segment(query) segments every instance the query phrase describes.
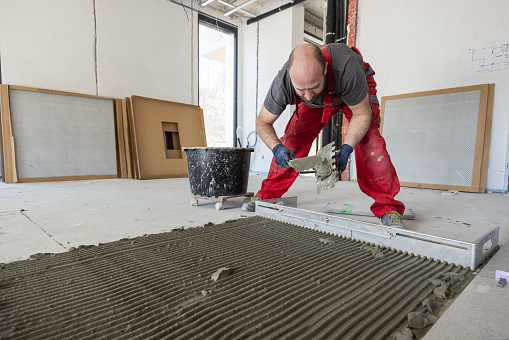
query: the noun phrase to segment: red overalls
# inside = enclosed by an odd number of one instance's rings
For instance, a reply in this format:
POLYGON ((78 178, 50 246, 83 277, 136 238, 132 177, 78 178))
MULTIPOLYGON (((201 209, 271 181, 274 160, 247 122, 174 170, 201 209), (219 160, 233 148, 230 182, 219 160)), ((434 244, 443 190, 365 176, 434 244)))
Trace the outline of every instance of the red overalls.
MULTIPOLYGON (((373 214, 379 218, 387 212, 396 210, 402 215, 405 208, 403 203, 394 199, 400 189, 399 180, 386 148, 385 140, 381 136, 378 129, 379 109, 377 103, 370 103, 373 111, 373 117, 369 130, 354 150, 356 163, 358 184, 361 191, 375 200, 371 207, 373 214)), ((321 48, 324 59, 327 64, 327 87, 324 98, 325 103, 324 108, 309 108, 296 95, 296 109, 286 127, 284 135, 280 139, 284 146, 293 151, 297 159, 308 156, 311 145, 325 125, 329 118, 341 109, 349 122, 353 113, 346 104, 331 108, 331 92, 333 88, 332 70, 328 48, 326 45, 321 48), (327 112, 330 107, 330 116, 327 112)), ((261 188, 256 195, 261 199, 279 198, 289 189, 299 174, 292 168, 283 168, 276 165, 273 157, 267 179, 263 180, 261 188)), ((368 63, 364 63, 364 69, 369 90, 369 96, 376 96, 376 83, 373 77, 374 73, 368 63)), ((352 47, 353 51, 361 55, 357 49, 352 47)))

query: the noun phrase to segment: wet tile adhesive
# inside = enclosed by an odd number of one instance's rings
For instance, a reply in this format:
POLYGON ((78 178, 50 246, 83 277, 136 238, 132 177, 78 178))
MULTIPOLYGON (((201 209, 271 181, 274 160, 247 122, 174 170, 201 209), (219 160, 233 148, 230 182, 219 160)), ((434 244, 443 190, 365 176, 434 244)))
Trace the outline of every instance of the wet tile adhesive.
POLYGON ((63 254, 37 254, 28 260, 0 265, 0 339, 382 339, 422 337, 450 303, 473 278, 474 273, 470 268, 407 253, 256 216, 224 223, 117 241, 97 246, 83 246, 63 254))

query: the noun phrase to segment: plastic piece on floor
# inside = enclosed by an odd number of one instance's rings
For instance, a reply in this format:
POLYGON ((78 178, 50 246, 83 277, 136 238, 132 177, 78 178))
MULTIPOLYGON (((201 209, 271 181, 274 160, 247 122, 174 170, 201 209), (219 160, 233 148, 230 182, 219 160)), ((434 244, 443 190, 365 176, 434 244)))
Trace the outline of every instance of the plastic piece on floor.
POLYGON ((499 287, 504 287, 509 280, 509 272, 505 272, 500 270, 496 270, 495 280, 496 280, 498 288, 499 287))
POLYGON ((445 191, 441 193, 441 195, 445 195, 447 196, 454 195, 458 193, 458 191, 452 190, 447 190, 449 191, 445 191))

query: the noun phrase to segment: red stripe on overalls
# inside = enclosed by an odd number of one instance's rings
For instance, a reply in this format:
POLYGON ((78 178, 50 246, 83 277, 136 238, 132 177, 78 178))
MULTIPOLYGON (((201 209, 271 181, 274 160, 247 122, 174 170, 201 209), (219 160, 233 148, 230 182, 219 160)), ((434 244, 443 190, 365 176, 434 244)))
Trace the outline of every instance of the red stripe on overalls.
POLYGON ((332 70, 332 66, 329 49, 327 45, 323 45, 325 46, 320 47, 323 57, 325 64, 326 62, 327 68, 326 78, 327 84, 327 88, 324 94, 324 103, 323 114, 321 122, 323 123, 327 123, 330 117, 332 101, 332 97, 337 95, 334 89, 333 75, 332 70))

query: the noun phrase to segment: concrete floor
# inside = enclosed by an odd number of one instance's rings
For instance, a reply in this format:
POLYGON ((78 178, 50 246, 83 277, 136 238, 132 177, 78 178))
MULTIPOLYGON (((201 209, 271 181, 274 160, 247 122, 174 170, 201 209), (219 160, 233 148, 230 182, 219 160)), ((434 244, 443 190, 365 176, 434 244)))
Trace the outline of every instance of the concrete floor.
MULTIPOLYGON (((241 210, 242 198, 233 199, 225 203, 225 209, 217 212, 213 201, 200 200, 198 208, 191 206, 189 183, 187 178, 142 181, 124 179, 20 184, 0 184, 0 264, 26 259, 32 254, 64 252, 80 245, 104 243, 125 238, 168 231, 174 228, 200 226, 210 222, 216 223, 252 215, 241 210)), ((495 227, 500 227, 500 246, 509 242, 509 194, 459 193, 451 196, 441 195, 442 191, 410 188, 402 188, 398 197, 415 214, 415 219, 405 221, 408 229, 423 233, 472 242, 495 227)), ((509 339, 509 324, 506 320, 506 308, 509 304, 509 286, 498 288, 495 281, 495 270, 509 271, 509 247, 502 248, 426 335, 425 339, 509 339)), ((298 208, 321 212, 326 202, 338 202, 354 204, 370 204, 372 199, 362 194, 355 182, 343 182, 319 195, 315 193, 314 178, 300 176, 286 196, 298 196, 298 208)), ((251 174, 248 191, 257 192, 264 175, 251 174)), ((380 223, 375 217, 351 216, 351 218, 374 223, 380 223)))

